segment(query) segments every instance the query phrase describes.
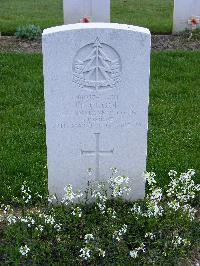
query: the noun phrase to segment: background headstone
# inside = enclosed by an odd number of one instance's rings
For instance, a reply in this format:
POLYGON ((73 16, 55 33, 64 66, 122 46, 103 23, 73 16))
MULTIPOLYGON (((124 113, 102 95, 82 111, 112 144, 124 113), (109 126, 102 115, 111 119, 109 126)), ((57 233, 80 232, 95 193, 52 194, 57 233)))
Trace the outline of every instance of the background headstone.
POLYGON ((91 22, 110 22, 110 0, 63 0, 64 23, 64 24, 79 23, 84 17, 88 17, 91 22))
MULTIPOLYGON (((186 29, 192 29, 192 26, 190 22, 188 23, 189 19, 190 21, 192 17, 196 18, 197 20, 200 19, 200 0, 174 0, 174 6, 173 25, 173 32, 177 32, 182 31, 186 29)), ((198 26, 197 24, 197 28, 200 27, 200 23, 198 26)))
POLYGON ((117 167, 120 174, 128 176, 132 187, 131 199, 143 198, 145 191, 145 181, 141 178, 146 166, 149 86, 150 60, 150 34, 148 29, 126 25, 103 23, 90 23, 88 24, 74 24, 46 29, 43 34, 44 77, 45 95, 46 134, 48 169, 48 180, 50 193, 56 193, 58 197, 62 196, 65 185, 70 184, 76 189, 85 187, 89 178, 100 179, 105 179, 111 175, 110 168, 117 167), (87 169, 93 168, 94 175, 88 178, 87 169))

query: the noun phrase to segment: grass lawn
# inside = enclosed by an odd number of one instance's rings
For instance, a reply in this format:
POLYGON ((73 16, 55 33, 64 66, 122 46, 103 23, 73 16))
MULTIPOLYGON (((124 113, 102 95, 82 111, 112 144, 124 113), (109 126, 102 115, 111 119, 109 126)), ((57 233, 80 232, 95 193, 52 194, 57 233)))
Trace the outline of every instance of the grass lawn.
MULTIPOLYGON (((53 26, 63 24, 63 13, 62 0, 28 0, 30 1, 22 0, 1 0, 0 7, 0 32, 9 33, 14 33, 17 27, 31 24, 39 25, 42 29, 53 26)), ((111 0, 111 21, 113 22, 131 24, 148 27, 153 33, 167 33, 171 32, 172 26, 173 0, 111 0)))
MULTIPOLYGON (((27 180, 29 185, 33 191, 44 195, 47 191, 46 153, 45 140, 44 106, 43 91, 42 66, 42 55, 6 54, 1 53, 0 56, 0 85, 1 83, 0 116, 1 145, 0 154, 1 165, 0 170, 0 194, 4 199, 9 201, 12 195, 17 196, 23 181, 27 180)), ((154 170, 159 177, 160 183, 163 186, 167 181, 167 172, 171 169, 176 169, 182 172, 190 168, 197 170, 197 177, 199 180, 200 174, 200 138, 199 134, 200 130, 200 108, 199 104, 200 100, 199 88, 200 80, 200 68, 196 67, 200 64, 200 52, 167 52, 165 53, 153 53, 151 61, 151 80, 149 122, 148 159, 148 170, 154 170)))

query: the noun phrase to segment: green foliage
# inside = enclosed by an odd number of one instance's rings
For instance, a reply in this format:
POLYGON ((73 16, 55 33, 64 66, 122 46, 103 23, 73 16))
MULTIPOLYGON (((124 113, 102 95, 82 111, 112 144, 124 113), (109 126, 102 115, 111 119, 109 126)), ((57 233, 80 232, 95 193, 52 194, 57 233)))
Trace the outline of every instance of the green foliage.
POLYGON ((169 172, 170 182, 164 190, 158 187, 156 181, 154 173, 145 173, 148 185, 148 193, 145 199, 137 202, 126 202, 121 197, 129 191, 128 181, 126 177, 112 175, 108 180, 108 184, 100 183, 89 187, 93 203, 84 204, 84 196, 81 192, 75 193, 70 185, 65 188, 64 200, 61 206, 49 204, 56 198, 52 196, 48 198, 49 205, 44 197, 41 204, 34 208, 30 205, 36 196, 25 182, 22 186, 20 199, 24 208, 15 210, 11 206, 1 205, 0 220, 3 226, 0 227, 0 253, 1 263, 7 264, 26 265, 74 265, 177 265, 181 258, 188 255, 200 242, 200 223, 196 215, 195 203, 199 198, 200 185, 196 185, 192 179, 194 171, 190 170, 178 176, 175 171, 169 172), (111 191, 105 191, 105 187, 112 187, 111 191), (81 203, 74 203, 81 198, 81 203), (109 199, 106 194, 112 195, 109 199))
POLYGON ((39 38, 41 36, 42 32, 39 26, 33 25, 28 25, 24 26, 18 27, 15 33, 15 36, 19 38, 27 39, 31 40, 39 38))
POLYGON ((199 41, 200 39, 200 29, 197 29, 193 30, 187 30, 183 32, 183 35, 186 35, 188 39, 188 41, 192 40, 196 40, 199 41))
MULTIPOLYGON (((17 27, 20 25, 32 24, 39 25, 41 29, 63 24, 63 0, 19 0, 1 0, 0 17, 0 32, 9 33, 14 33, 17 27)), ((173 0, 111 0, 111 22, 130 24, 147 27, 152 31, 150 32, 160 33, 171 32, 172 26, 173 0)))

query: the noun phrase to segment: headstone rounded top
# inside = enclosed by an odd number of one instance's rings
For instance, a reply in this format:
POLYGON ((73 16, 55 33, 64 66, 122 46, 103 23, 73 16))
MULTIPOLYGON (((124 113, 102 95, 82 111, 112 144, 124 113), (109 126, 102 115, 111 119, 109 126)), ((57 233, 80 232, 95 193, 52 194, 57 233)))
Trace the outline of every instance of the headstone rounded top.
POLYGON ((71 24, 53 27, 45 29, 44 29, 43 33, 43 37, 45 35, 62 32, 67 31, 85 29, 109 29, 126 30, 136 32, 138 32, 150 35, 150 33, 149 29, 141 27, 131 25, 114 23, 77 23, 75 24, 71 24))

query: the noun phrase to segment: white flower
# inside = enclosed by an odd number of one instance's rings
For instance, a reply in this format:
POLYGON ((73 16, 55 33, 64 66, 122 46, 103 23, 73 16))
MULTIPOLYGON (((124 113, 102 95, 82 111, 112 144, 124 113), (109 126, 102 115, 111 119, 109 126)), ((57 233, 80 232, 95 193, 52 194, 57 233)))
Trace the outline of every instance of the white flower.
POLYGON ((61 231, 61 228, 62 224, 55 224, 54 226, 54 230, 55 228, 57 232, 61 231))
POLYGON ((112 173, 115 174, 119 171, 118 170, 116 167, 112 167, 114 168, 111 168, 112 173))
POLYGON ((124 194, 127 194, 128 195, 131 189, 130 189, 128 185, 124 185, 129 183, 129 178, 124 176, 118 176, 116 177, 111 177, 109 181, 109 183, 112 189, 112 196, 115 197, 120 197, 124 194))
POLYGON ((44 218, 44 222, 47 224, 49 224, 53 225, 55 222, 55 220, 53 216, 51 215, 43 214, 39 214, 40 219, 41 218, 44 218))
POLYGON ((27 255, 30 250, 26 244, 25 246, 21 246, 19 249, 19 253, 20 252, 22 256, 27 256, 27 255))
POLYGON ((179 201, 178 203, 175 199, 174 201, 170 202, 167 203, 168 207, 176 211, 180 208, 180 206, 179 201))
POLYGON ((80 252, 81 254, 79 256, 86 260, 91 257, 91 253, 90 255, 91 251, 89 248, 85 247, 83 248, 81 248, 80 252))
POLYGON ((49 195, 48 197, 48 201, 49 203, 53 203, 56 199, 56 196, 54 195, 49 195))
POLYGON ((144 172, 144 178, 150 186, 154 184, 156 184, 155 176, 156 176, 154 172, 144 172))
POLYGON ((160 188, 155 188, 155 190, 154 188, 149 196, 150 199, 154 201, 160 201, 162 198, 162 189, 160 188))
POLYGON ((130 250, 130 255, 132 258, 136 258, 138 255, 138 251, 136 250, 132 250, 131 252, 130 250))
POLYGON ((21 222, 28 223, 29 219, 28 221, 28 217, 24 217, 23 219, 23 216, 20 220, 21 222))
POLYGON ((80 207, 75 207, 77 208, 73 208, 72 215, 76 216, 80 218, 82 215, 82 211, 80 207))
POLYGON ((161 205, 160 207, 157 202, 156 202, 151 201, 147 203, 147 208, 148 208, 146 213, 143 214, 143 216, 151 218, 150 217, 162 216, 163 215, 163 211, 164 211, 161 205))
POLYGON ((150 232, 145 234, 145 238, 149 237, 151 240, 154 240, 156 236, 152 233, 150 232))
POLYGON ((175 177, 177 174, 178 173, 174 170, 170 170, 168 174, 170 177, 175 177))
POLYGON ((121 240, 123 235, 127 232, 127 226, 125 223, 120 230, 114 232, 113 237, 113 239, 117 239, 115 240, 120 241, 121 240))
POLYGON ((80 198, 84 195, 83 194, 80 189, 79 189, 76 194, 76 198, 80 198))
POLYGON ((186 212, 191 221, 194 220, 195 216, 195 213, 198 211, 196 209, 191 207, 189 204, 185 204, 183 207, 183 212, 184 210, 185 214, 186 212))
POLYGON ((130 251, 130 255, 132 258, 136 258, 138 256, 138 252, 140 251, 145 252, 146 251, 144 243, 141 243, 139 247, 134 249, 135 250, 130 251))
POLYGON ((185 239, 183 239, 182 242, 184 246, 190 246, 191 244, 191 242, 189 240, 185 239))
POLYGON ((17 222, 17 217, 13 215, 9 215, 7 218, 7 220, 9 224, 13 224, 17 222))
POLYGON ((74 200, 79 198, 83 196, 83 192, 82 194, 80 190, 78 190, 77 194, 73 192, 72 185, 68 184, 70 185, 67 185, 64 189, 65 193, 64 197, 63 197, 61 202, 65 204, 65 205, 69 205, 68 204, 73 202, 74 200))
POLYGON ((195 189, 198 193, 200 190, 200 184, 198 184, 195 186, 195 189))
POLYGON ((142 215, 141 206, 140 206, 135 203, 133 206, 133 208, 131 208, 131 211, 135 213, 135 214, 142 215))
POLYGON ((189 246, 191 244, 189 240, 181 238, 180 236, 175 236, 173 240, 172 239, 172 243, 176 249, 178 246, 184 245, 182 246, 189 246))
POLYGON ((93 234, 86 234, 84 238, 86 243, 90 241, 90 240, 94 240, 94 238, 93 234))
POLYGON ((4 208, 3 211, 4 214, 7 214, 9 212, 13 212, 13 210, 10 205, 6 205, 2 204, 1 207, 2 208, 4 208))
POLYGON ((42 199, 42 195, 41 195, 37 192, 34 194, 41 199, 42 199))
POLYGON ((31 192, 30 188, 26 185, 26 182, 24 182, 21 188, 22 196, 23 199, 25 203, 28 203, 30 201, 32 197, 30 193, 31 193, 31 192))
POLYGON ((116 211, 111 208, 108 208, 107 211, 108 214, 111 215, 111 216, 114 220, 116 217, 116 211))
POLYGON ((190 175, 191 177, 195 175, 195 170, 193 169, 188 169, 188 173, 187 171, 188 175, 190 175))
POLYGON ((97 205, 101 213, 104 214, 105 212, 106 206, 104 202, 97 202, 97 205))
POLYGON ((44 226, 40 225, 37 226, 39 227, 35 227, 35 230, 42 232, 44 230, 44 226))
POLYGON ((199 188, 197 184, 196 186, 194 182, 192 179, 192 178, 195 173, 196 172, 192 169, 190 169, 185 173, 181 173, 179 177, 174 176, 176 177, 171 176, 171 180, 168 186, 169 188, 167 191, 167 196, 176 200, 180 203, 180 206, 195 198, 196 192, 198 192, 199 188))
POLYGON ((74 194, 72 189, 72 185, 68 184, 70 185, 67 185, 64 189, 65 193, 66 191, 65 197, 64 195, 65 200, 71 201, 75 198, 75 194, 74 194))
POLYGON ((98 250, 99 254, 99 256, 105 257, 105 251, 103 251, 103 250, 99 248, 98 250))
POLYGON ((123 183, 124 179, 124 177, 122 176, 118 176, 114 178, 114 182, 119 185, 121 185, 123 183))
POLYGON ((105 212, 106 206, 107 197, 102 194, 101 193, 100 191, 96 191, 94 190, 92 194, 92 197, 97 198, 97 203, 96 203, 98 207, 102 214, 106 213, 105 212))

